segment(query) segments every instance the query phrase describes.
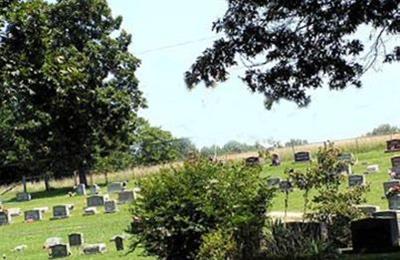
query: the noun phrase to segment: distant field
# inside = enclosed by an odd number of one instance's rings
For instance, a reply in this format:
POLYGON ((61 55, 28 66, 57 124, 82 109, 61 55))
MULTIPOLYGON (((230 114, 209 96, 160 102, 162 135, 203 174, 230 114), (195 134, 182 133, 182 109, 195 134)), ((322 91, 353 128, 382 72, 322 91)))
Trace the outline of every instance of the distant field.
MULTIPOLYGON (((23 217, 14 218, 14 223, 8 226, 0 227, 0 258, 4 253, 10 259, 47 259, 47 252, 41 248, 46 238, 54 236, 63 237, 67 242, 67 234, 74 232, 83 232, 87 243, 95 243, 106 242, 109 251, 104 255, 94 256, 86 256, 80 255, 78 250, 73 249, 71 259, 148 259, 154 259, 142 256, 140 250, 126 256, 127 251, 116 253, 113 242, 109 241, 113 236, 124 232, 130 221, 129 206, 120 206, 120 212, 109 215, 104 214, 102 209, 98 215, 85 217, 81 216, 86 203, 84 197, 67 197, 67 192, 71 190, 74 183, 72 179, 51 182, 56 189, 50 193, 45 193, 42 182, 28 185, 28 190, 32 193, 33 201, 20 203, 14 201, 15 193, 23 188, 20 186, 0 198, 7 207, 17 207, 23 210, 46 206, 50 208, 55 204, 70 203, 75 204, 75 208, 70 219, 50 221, 51 212, 47 213, 43 221, 31 224, 23 223, 23 217), (21 253, 10 252, 13 248, 22 244, 28 245, 27 251, 21 253)), ((380 172, 367 175, 367 180, 371 186, 371 190, 367 195, 368 203, 378 205, 383 209, 387 208, 387 201, 382 199, 383 193, 382 182, 389 179, 388 172, 390 165, 390 158, 396 154, 390 153, 384 153, 386 140, 391 137, 373 138, 335 142, 345 150, 353 152, 358 159, 358 163, 353 169, 353 173, 364 173, 368 164, 379 164, 380 172)), ((263 171, 264 176, 284 177, 284 169, 289 168, 306 169, 308 163, 296 164, 292 162, 292 149, 282 149, 277 151, 283 156, 284 161, 280 167, 272 167, 266 164, 263 171)), ((121 180, 130 179, 129 188, 135 187, 134 179, 155 173, 161 166, 156 167, 136 169, 119 173, 109 173, 109 180, 121 180)), ((301 191, 295 191, 290 194, 289 205, 289 211, 301 211, 303 203, 301 191)), ((283 211, 283 194, 278 194, 274 201, 271 211, 283 211)), ((303 147, 295 147, 296 151, 305 150, 316 151, 319 147, 315 144, 303 147)), ((224 159, 238 159, 251 155, 249 154, 225 156, 224 159)), ((99 184, 104 183, 104 176, 100 175, 93 177, 93 181, 99 184)), ((348 185, 345 181, 343 189, 348 185)), ((106 191, 104 185, 102 191, 106 191)), ((0 192, 5 188, 1 187, 0 192)))

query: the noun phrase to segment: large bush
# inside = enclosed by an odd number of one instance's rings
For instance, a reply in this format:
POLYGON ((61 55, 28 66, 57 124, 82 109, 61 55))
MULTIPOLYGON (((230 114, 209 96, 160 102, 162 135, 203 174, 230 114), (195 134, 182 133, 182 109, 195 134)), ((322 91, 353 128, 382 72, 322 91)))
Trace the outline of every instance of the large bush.
POLYGON ((131 231, 134 235, 132 249, 141 244, 149 254, 168 259, 195 259, 202 247, 201 258, 215 254, 220 257, 234 254, 236 259, 252 259, 259 253, 267 209, 273 196, 273 191, 268 188, 266 180, 260 177, 261 167, 247 167, 242 164, 222 164, 205 161, 196 161, 174 169, 164 169, 158 174, 141 181, 141 198, 135 201, 131 211, 135 221, 131 231), (220 241, 219 237, 226 237, 228 235, 231 240, 230 245, 226 247, 226 252, 214 251, 213 241, 220 241))

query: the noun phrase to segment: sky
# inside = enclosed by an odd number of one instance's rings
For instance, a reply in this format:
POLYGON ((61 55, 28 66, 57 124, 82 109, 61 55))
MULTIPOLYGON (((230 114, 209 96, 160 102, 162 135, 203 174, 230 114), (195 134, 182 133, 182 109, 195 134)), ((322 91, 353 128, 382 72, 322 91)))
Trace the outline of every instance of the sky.
POLYGON ((345 90, 332 92, 325 88, 312 92, 312 103, 306 108, 299 109, 295 104, 285 101, 275 105, 270 111, 264 108, 262 95, 251 93, 239 77, 241 70, 233 70, 229 80, 212 89, 206 89, 202 84, 190 92, 185 86, 183 75, 203 50, 211 45, 216 36, 211 30, 212 22, 223 16, 226 6, 225 0, 171 0, 167 1, 143 0, 108 0, 114 15, 121 15, 124 19, 122 27, 133 35, 132 53, 143 61, 136 75, 140 81, 140 87, 148 101, 148 108, 139 113, 153 124, 171 132, 174 136, 190 138, 197 146, 222 145, 230 140, 251 143, 258 141, 264 144, 270 138, 284 142, 292 138, 306 139, 310 142, 317 142, 327 140, 337 140, 361 136, 381 124, 388 123, 399 126, 400 99, 399 82, 400 65, 382 65, 366 73, 362 78, 363 88, 357 89, 350 87, 345 90))

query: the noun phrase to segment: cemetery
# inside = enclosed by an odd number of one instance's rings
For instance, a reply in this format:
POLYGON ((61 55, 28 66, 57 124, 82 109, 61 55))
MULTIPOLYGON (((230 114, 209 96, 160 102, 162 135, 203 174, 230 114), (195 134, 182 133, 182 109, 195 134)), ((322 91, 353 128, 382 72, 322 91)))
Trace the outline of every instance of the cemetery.
MULTIPOLYGON (((18 190, 6 194, 1 197, 2 207, 9 210, 0 212, 0 230, 4 237, 0 238, 0 253, 5 252, 10 258, 24 255, 24 259, 41 259, 47 256, 55 258, 64 256, 73 259, 90 255, 96 259, 108 259, 115 256, 122 257, 129 246, 129 234, 124 233, 130 224, 132 218, 129 212, 130 205, 140 193, 136 180, 132 180, 123 186, 121 182, 115 181, 108 185, 99 183, 92 188, 79 185, 78 189, 82 191, 71 197, 66 194, 75 187, 56 189, 49 192, 48 196, 36 198, 36 194, 41 193, 32 187, 30 193, 32 197, 29 201, 17 201, 18 190), (46 250, 42 248, 43 242, 50 239, 47 243, 46 250), (10 249, 19 247, 18 249, 10 253, 10 249)), ((357 154, 358 163, 352 163, 352 173, 342 172, 345 180, 341 185, 341 189, 352 189, 369 186, 369 190, 366 195, 366 203, 354 206, 365 214, 366 218, 355 221, 351 224, 353 246, 351 253, 343 250, 344 255, 358 254, 362 252, 383 253, 398 251, 399 242, 400 218, 400 181, 393 173, 399 166, 399 156, 393 153, 385 153, 381 150, 373 150, 357 154), (383 237, 378 243, 366 234, 376 233, 377 238, 383 237), (367 170, 373 164, 377 171, 367 170)), ((300 170, 305 170, 310 164, 297 162, 310 160, 311 154, 302 153, 301 160, 298 153, 290 159, 286 156, 279 165, 271 165, 267 162, 263 163, 263 175, 269 177, 268 186, 278 190, 271 207, 271 216, 277 216, 284 211, 286 195, 289 213, 281 215, 283 219, 302 212, 303 202, 303 197, 292 181, 288 180, 285 170, 288 166, 300 170)), ((134 259, 154 259, 143 255, 143 249, 139 248, 133 253, 134 259)), ((304 226, 301 218, 295 217, 288 220, 292 227, 296 225, 304 226)), ((346 155, 339 158, 345 161, 354 161, 353 156, 346 155)), ((311 223, 306 227, 312 227, 311 223)))

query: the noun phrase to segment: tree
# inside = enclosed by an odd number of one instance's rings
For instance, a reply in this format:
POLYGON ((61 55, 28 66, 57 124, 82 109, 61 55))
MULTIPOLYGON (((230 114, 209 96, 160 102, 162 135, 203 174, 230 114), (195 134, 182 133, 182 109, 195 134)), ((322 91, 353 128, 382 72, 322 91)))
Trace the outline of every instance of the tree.
POLYGON ((330 1, 316 0, 306 1, 296 0, 292 1, 278 0, 267 1, 257 0, 242 1, 238 0, 229 0, 225 16, 214 23, 213 30, 223 36, 214 42, 213 47, 206 49, 185 75, 187 87, 191 88, 203 81, 208 88, 216 83, 226 81, 229 76, 229 68, 238 65, 239 58, 246 69, 242 79, 252 91, 262 93, 266 99, 265 104, 268 109, 275 103, 283 99, 295 102, 301 107, 308 105, 310 101, 309 90, 322 87, 326 79, 331 90, 341 90, 350 85, 361 87, 360 76, 375 63, 383 51, 386 62, 400 61, 400 46, 386 52, 383 42, 384 36, 396 36, 400 33, 399 10, 399 2, 394 0, 378 1, 355 0, 351 1, 330 1), (370 28, 374 32, 371 36, 373 40, 366 64, 361 64, 362 60, 358 59, 366 48, 356 32, 362 27, 370 28))
POLYGON ((173 161, 177 160, 180 156, 179 144, 170 132, 161 129, 157 127, 153 127, 145 120, 141 119, 141 122, 136 130, 135 136, 135 140, 132 147, 133 151, 134 158, 137 165, 152 165, 164 163, 173 161))
POLYGON ((129 148, 129 134, 135 127, 136 112, 146 104, 138 85, 138 81, 134 75, 140 61, 127 51, 131 41, 131 36, 120 29, 122 17, 113 18, 106 0, 58 0, 54 5, 41 0, 13 0, 6 6, 7 11, 0 13, 1 24, 0 35, 0 104, 8 104, 13 117, 11 134, 26 143, 26 149, 29 153, 28 160, 20 161, 20 166, 32 174, 36 171, 51 171, 57 176, 69 174, 78 169, 81 183, 87 183, 86 174, 94 165, 96 152, 104 157, 116 150, 125 150, 129 148))
POLYGON ((367 133, 367 134, 365 135, 370 136, 387 135, 400 132, 400 130, 399 128, 395 126, 391 126, 390 124, 383 124, 379 126, 378 127, 373 129, 372 132, 367 133))

